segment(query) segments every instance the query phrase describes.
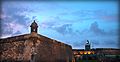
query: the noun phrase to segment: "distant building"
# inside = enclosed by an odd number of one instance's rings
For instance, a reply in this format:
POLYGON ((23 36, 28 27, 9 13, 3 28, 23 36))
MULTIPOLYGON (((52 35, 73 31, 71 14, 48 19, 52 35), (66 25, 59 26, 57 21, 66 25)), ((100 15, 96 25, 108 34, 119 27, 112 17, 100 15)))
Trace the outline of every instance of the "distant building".
POLYGON ((44 36, 37 33, 38 29, 38 26, 36 22, 35 21, 31 24, 30 28, 31 26, 31 33, 29 34, 25 34, 17 36, 16 36, 5 38, 0 39, 0 62, 18 62, 16 61, 21 62, 72 62, 72 47, 69 45, 63 43, 56 40, 52 39, 49 38, 44 36))
POLYGON ((97 62, 103 62, 101 61, 106 62, 112 62, 110 61, 115 62, 119 62, 120 60, 120 49, 110 48, 97 48, 91 49, 91 46, 89 41, 87 40, 86 44, 85 45, 85 49, 72 49, 74 55, 75 61, 75 62, 79 62, 83 60, 93 60, 97 62))

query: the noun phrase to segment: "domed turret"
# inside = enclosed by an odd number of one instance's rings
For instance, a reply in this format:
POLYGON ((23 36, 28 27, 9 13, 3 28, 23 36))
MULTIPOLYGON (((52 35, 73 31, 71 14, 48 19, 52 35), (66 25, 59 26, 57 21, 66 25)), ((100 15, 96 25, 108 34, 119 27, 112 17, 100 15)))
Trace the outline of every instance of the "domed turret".
POLYGON ((37 30, 38 26, 36 22, 35 23, 35 19, 34 22, 30 25, 31 29, 31 34, 33 32, 37 33, 37 30))
POLYGON ((85 50, 90 50, 91 48, 91 47, 88 39, 85 45, 85 50))

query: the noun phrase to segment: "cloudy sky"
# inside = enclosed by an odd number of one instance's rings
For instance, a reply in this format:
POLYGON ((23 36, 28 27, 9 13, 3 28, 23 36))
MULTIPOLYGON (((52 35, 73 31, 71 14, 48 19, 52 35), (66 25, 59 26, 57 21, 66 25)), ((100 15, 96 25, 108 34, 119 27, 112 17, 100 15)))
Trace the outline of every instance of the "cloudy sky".
POLYGON ((1 9, 0 17, 2 32, 1 38, 3 38, 20 35, 23 34, 30 33, 30 25, 35 19, 39 26, 39 28, 38 33, 53 39, 55 39, 70 45, 72 45, 73 48, 84 48, 84 44, 86 43, 86 40, 89 40, 92 46, 92 48, 97 48, 101 47, 106 48, 118 48, 118 28, 119 30, 118 23, 118 2, 116 1, 69 1, 71 2, 67 1, 3 1, 1 5, 2 6, 1 9))

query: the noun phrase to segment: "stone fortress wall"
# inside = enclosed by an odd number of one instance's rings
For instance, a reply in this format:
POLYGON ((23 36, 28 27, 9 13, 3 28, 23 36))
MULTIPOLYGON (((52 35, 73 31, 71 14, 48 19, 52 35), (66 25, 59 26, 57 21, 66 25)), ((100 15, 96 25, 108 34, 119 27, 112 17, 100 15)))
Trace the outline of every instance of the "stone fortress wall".
POLYGON ((0 39, 0 61, 15 61, 30 62, 28 61, 35 62, 72 62, 72 48, 71 46, 60 42, 46 37, 35 33, 33 34, 27 34, 18 36, 12 37, 5 39, 0 39))

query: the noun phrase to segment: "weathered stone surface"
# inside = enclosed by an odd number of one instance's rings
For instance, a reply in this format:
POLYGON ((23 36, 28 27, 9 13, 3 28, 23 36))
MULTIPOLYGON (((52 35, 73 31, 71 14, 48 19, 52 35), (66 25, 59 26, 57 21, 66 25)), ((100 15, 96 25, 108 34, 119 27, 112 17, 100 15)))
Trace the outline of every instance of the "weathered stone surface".
POLYGON ((25 61, 25 62, 29 61, 38 62, 72 62, 72 48, 71 46, 60 42, 49 38, 38 34, 36 33, 30 33, 32 34, 27 34, 13 37, 2 39, 0 39, 0 61, 5 60, 21 61, 25 61))

